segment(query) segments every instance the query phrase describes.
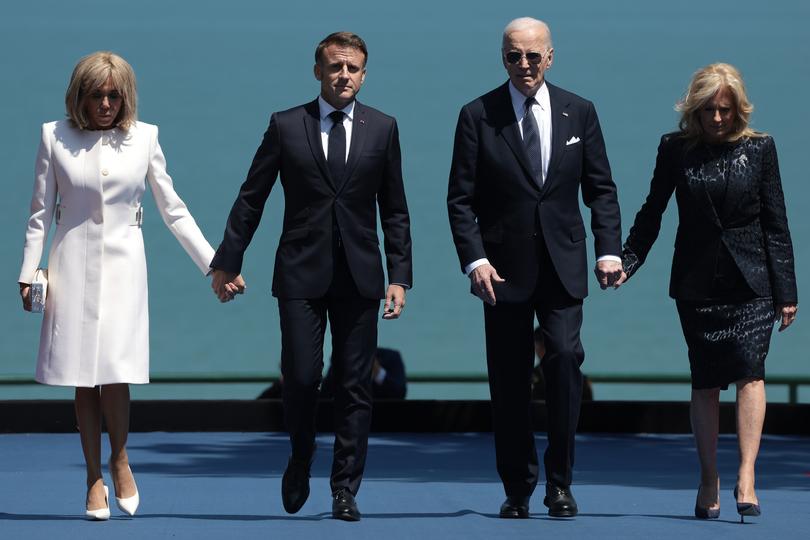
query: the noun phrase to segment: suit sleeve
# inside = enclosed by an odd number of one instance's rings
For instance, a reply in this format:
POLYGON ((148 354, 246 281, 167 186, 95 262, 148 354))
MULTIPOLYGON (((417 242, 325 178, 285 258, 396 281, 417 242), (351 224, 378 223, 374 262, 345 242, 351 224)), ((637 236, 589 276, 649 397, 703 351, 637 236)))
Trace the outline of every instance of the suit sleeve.
POLYGON ((413 287, 412 264, 412 251, 409 214, 402 175, 401 154, 397 124, 395 119, 392 124, 387 147, 387 156, 384 177, 378 192, 378 203, 383 234, 389 283, 403 284, 409 288, 413 287))
POLYGON ((760 221, 763 230, 766 256, 773 297, 775 304, 797 303, 797 290, 795 277, 794 258, 791 236, 789 231, 776 149, 773 139, 768 137, 765 143, 760 191, 761 210, 760 221))
POLYGON ((30 205, 30 215, 27 225, 23 255, 23 260, 18 282, 28 284, 32 282, 36 270, 40 263, 44 249, 46 238, 52 222, 57 196, 57 186, 52 165, 51 142, 51 134, 46 124, 42 126, 41 140, 37 154, 35 166, 33 193, 30 205))
POLYGON ((583 167, 581 187, 583 203, 591 209, 591 228, 594 236, 596 258, 606 255, 619 255, 621 251, 621 219, 616 186, 612 178, 603 136, 596 111, 592 103, 588 101, 585 119, 583 167))
POLYGON ((185 204, 175 191, 172 180, 167 171, 165 158, 158 140, 158 130, 155 128, 151 144, 151 154, 147 174, 147 178, 158 210, 165 224, 176 238, 198 267, 204 274, 208 273, 214 251, 204 236, 185 204))
POLYGON ((447 206, 450 225, 462 271, 469 263, 486 257, 475 208, 476 182, 479 140, 475 122, 468 108, 464 107, 460 112, 455 134, 453 153, 448 185, 447 206))
POLYGON ((245 181, 242 185, 228 217, 223 239, 211 263, 212 268, 240 274, 245 252, 260 222, 266 201, 276 180, 281 164, 281 154, 280 135, 277 114, 274 113, 261 143, 256 152, 245 181))
POLYGON ((655 167, 650 186, 650 190, 645 202, 637 214, 624 246, 622 256, 624 268, 630 278, 645 261, 659 233, 662 217, 675 188, 674 173, 674 164, 671 158, 672 148, 667 148, 667 137, 663 136, 659 145, 655 167))

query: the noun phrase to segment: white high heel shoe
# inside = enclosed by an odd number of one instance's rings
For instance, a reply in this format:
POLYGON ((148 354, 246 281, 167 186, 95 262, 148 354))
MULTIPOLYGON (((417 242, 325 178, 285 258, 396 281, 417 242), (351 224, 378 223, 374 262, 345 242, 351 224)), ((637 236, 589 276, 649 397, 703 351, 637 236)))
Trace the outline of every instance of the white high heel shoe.
MULTIPOLYGON (((136 485, 136 492, 133 496, 126 498, 120 498, 116 496, 116 504, 119 509, 126 514, 130 516, 134 516, 139 505, 139 493, 136 485)), ((133 472, 129 469, 130 475, 133 472)), ((133 476, 133 483, 134 481, 134 474, 133 476)))
POLYGON ((110 516, 109 500, 108 493, 108 488, 105 484, 104 488, 105 496, 105 507, 103 508, 92 510, 85 510, 85 518, 89 520, 96 521, 102 521, 109 520, 110 516))

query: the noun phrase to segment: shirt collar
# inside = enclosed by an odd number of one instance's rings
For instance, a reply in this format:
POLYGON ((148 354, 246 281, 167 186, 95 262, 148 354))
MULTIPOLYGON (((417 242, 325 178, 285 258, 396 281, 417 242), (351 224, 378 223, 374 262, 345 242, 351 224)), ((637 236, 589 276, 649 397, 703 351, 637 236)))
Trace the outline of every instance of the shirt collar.
MULTIPOLYGON (((510 94, 514 109, 516 110, 523 111, 525 107, 525 100, 528 98, 518 90, 510 80, 508 84, 510 94)), ((550 99, 547 85, 544 80, 534 97, 543 111, 550 110, 550 99)))
MULTIPOLYGON (((337 110, 332 106, 324 100, 322 96, 319 96, 318 99, 320 119, 323 121, 327 119, 330 113, 337 110)), ((345 113, 348 118, 353 122, 353 114, 355 107, 355 100, 352 100, 347 106, 340 110, 345 113)))

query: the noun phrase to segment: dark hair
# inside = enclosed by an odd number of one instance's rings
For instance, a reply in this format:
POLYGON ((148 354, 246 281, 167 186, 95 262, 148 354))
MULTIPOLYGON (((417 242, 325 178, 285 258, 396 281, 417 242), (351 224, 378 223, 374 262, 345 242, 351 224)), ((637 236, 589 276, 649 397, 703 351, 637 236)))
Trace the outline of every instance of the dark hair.
POLYGON ((321 61, 322 54, 324 49, 331 45, 336 45, 344 47, 354 48, 360 50, 364 56, 364 67, 368 59, 368 53, 366 45, 361 37, 351 32, 336 32, 329 35, 320 42, 317 47, 315 53, 315 57, 316 63, 321 61))

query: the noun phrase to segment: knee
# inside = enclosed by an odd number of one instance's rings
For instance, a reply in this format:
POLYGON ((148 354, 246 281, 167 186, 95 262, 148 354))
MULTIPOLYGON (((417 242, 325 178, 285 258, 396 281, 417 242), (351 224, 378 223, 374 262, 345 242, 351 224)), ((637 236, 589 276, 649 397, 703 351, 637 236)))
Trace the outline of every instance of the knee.
POLYGON ((584 353, 581 347, 564 347, 562 348, 557 348, 552 351, 548 351, 542 362, 544 371, 551 370, 557 371, 562 370, 578 370, 584 359, 584 353))
POLYGON ((320 384, 322 376, 320 372, 315 370, 289 369, 283 372, 284 387, 297 390, 307 390, 316 391, 320 384))
POLYGON ((693 401, 697 400, 704 401, 718 401, 720 396, 720 388, 696 389, 692 388, 692 397, 693 401))
POLYGON ((738 392, 758 392, 764 390, 765 385, 763 378, 745 378, 747 379, 742 379, 735 382, 736 387, 738 392))

